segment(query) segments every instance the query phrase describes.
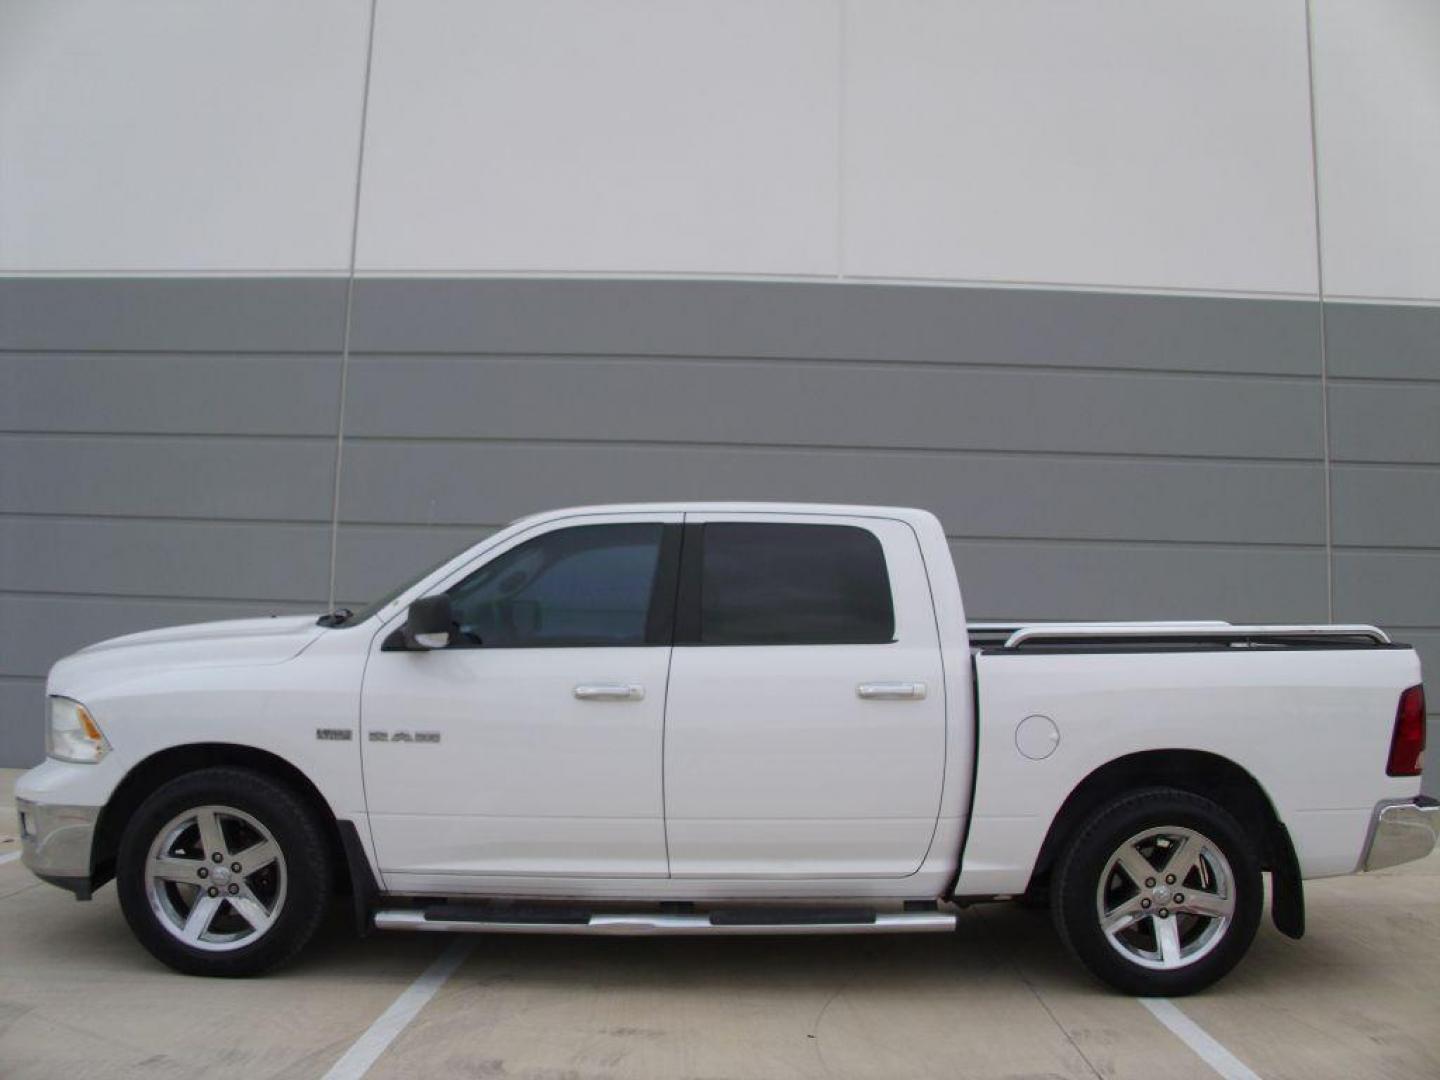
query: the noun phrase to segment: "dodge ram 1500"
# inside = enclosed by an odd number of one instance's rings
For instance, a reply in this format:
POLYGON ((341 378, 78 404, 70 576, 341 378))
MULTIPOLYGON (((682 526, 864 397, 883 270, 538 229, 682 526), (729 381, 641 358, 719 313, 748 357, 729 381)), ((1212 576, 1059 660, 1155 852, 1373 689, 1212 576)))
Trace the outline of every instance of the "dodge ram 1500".
POLYGON ((243 620, 137 633, 94 645, 56 663, 48 677, 47 759, 17 784, 25 864, 83 899, 113 877, 127 922, 154 956, 183 972, 253 974, 290 958, 306 944, 335 893, 348 894, 361 929, 590 934, 767 934, 947 931, 964 904, 1022 897, 1050 906, 1060 938, 1096 976, 1127 992, 1174 996, 1211 984, 1239 961, 1259 928, 1268 871, 1275 925, 1293 938, 1304 932, 1302 880, 1390 866, 1433 850, 1437 804, 1419 795, 1425 712, 1417 653, 1370 626, 1253 626, 1222 623, 968 624, 942 524, 922 510, 791 504, 656 504, 569 509, 522 519, 361 611, 243 620))

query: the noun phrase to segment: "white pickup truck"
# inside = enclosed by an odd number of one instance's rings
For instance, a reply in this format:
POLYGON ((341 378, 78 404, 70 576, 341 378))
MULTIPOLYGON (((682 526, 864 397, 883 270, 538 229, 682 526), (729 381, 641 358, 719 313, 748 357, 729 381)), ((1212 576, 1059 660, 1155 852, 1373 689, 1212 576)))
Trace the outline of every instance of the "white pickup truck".
POLYGON ((85 898, 113 876, 128 923, 157 958, 186 973, 249 975, 290 958, 308 941, 335 892, 350 895, 361 929, 589 934, 853 933, 950 930, 963 904, 1023 897, 1051 906, 1060 938, 1096 976, 1129 993, 1174 996, 1212 984, 1246 952, 1262 917, 1264 871, 1272 874, 1274 923, 1292 938, 1303 934, 1302 879, 1380 868, 1429 854, 1435 843, 1436 803, 1419 795, 1425 712, 1417 654, 1370 626, 1243 626, 1215 623, 968 625, 942 525, 922 510, 815 505, 671 504, 566 509, 520 520, 361 612, 234 621, 134 634, 92 646, 57 663, 48 677, 48 758, 17 784, 25 863, 38 875, 85 898))

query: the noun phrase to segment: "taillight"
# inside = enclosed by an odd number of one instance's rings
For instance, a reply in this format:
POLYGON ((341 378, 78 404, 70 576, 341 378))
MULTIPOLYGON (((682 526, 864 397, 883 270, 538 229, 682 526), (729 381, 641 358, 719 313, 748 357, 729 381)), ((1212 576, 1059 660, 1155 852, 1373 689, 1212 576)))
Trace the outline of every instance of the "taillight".
POLYGON ((1401 695, 1395 721, 1386 772, 1389 776, 1399 777, 1418 776, 1422 773, 1426 734, 1425 700, 1423 686, 1415 686, 1405 690, 1401 695))

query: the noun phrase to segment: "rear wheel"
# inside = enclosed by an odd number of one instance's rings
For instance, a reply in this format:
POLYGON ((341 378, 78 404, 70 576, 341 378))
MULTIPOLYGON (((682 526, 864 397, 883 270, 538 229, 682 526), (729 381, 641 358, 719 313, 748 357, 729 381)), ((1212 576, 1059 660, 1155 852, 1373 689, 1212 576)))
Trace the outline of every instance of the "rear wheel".
POLYGON ((1246 952, 1259 926, 1263 897, 1261 870, 1255 848, 1233 816, 1213 801, 1179 790, 1156 788, 1121 797, 1097 811, 1081 829, 1063 857, 1052 882, 1052 911, 1060 936, 1093 974, 1120 990, 1137 995, 1176 996, 1201 990, 1226 974, 1246 952))
POLYGON ((258 973, 291 958, 312 936, 330 900, 331 874, 325 834, 313 811, 292 790, 260 772, 215 767, 182 776, 158 789, 135 813, 122 836, 117 863, 117 887, 124 916, 141 942, 159 959, 175 969, 192 974, 238 976, 258 973))

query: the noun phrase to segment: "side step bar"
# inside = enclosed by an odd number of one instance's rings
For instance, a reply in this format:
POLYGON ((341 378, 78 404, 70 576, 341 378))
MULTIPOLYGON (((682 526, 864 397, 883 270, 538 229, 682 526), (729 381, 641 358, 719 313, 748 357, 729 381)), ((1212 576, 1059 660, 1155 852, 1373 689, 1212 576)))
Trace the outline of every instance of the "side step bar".
POLYGON ((956 915, 934 911, 880 913, 855 911, 842 918, 830 911, 794 912, 759 911, 749 915, 742 909, 729 909, 699 914, 594 913, 577 917, 565 911, 549 921, 536 917, 507 918, 503 911, 473 914, 459 910, 447 911, 441 908, 379 910, 373 915, 376 929, 444 932, 551 934, 625 936, 855 934, 908 932, 945 932, 955 930, 956 915))

